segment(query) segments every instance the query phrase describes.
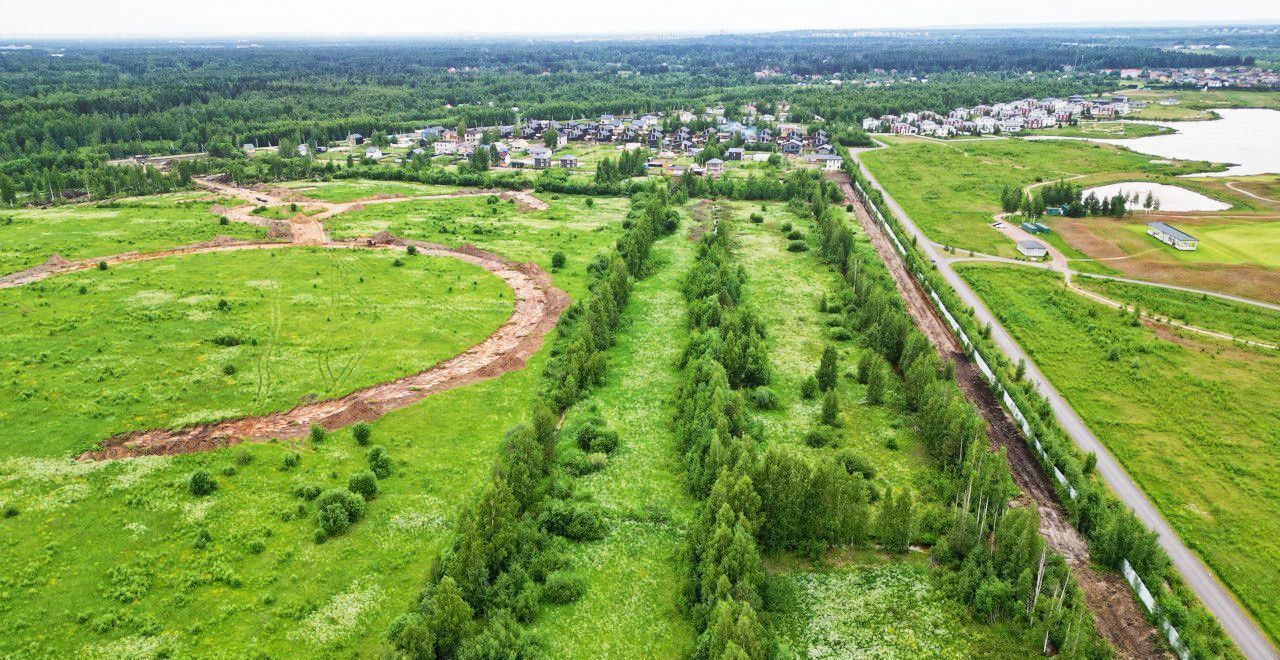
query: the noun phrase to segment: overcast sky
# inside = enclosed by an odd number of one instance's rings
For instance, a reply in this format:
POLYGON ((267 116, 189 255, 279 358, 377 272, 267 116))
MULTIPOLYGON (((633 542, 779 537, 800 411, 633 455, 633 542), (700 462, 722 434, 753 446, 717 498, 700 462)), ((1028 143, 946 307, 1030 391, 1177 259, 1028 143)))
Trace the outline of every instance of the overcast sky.
POLYGON ((1052 3, 1042 0, 916 0, 912 2, 878 2, 874 0, 792 0, 766 3, 755 0, 558 0, 547 2, 516 0, 443 1, 439 0, 364 0, 357 2, 329 0, 6 0, 0 14, 0 37, 77 36, 110 37, 144 36, 149 37, 315 35, 426 36, 517 35, 662 34, 761 31, 812 28, 844 29, 975 25, 1088 24, 1206 22, 1280 22, 1280 3, 1275 0, 1171 0, 1132 2, 1109 0, 1076 0, 1052 3))

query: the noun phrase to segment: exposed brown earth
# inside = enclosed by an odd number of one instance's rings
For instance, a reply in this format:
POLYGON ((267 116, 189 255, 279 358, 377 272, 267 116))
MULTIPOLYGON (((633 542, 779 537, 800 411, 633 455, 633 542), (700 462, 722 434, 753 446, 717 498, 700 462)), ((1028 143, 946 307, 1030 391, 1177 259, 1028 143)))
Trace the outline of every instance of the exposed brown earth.
POLYGON ((960 345, 917 282, 910 275, 892 243, 854 192, 847 176, 841 173, 828 175, 839 182, 847 203, 853 204, 859 222, 875 250, 887 267, 914 323, 933 343, 942 357, 954 363, 956 380, 967 399, 974 404, 985 421, 992 446, 1004 450, 1014 480, 1024 497, 1035 503, 1039 513, 1040 529, 1050 548, 1065 558, 1082 590, 1100 633, 1107 639, 1121 658, 1172 658, 1160 643, 1155 630, 1146 619, 1122 577, 1117 572, 1096 570, 1090 563, 1087 541, 1068 519, 1046 474, 1035 459, 1020 429, 995 398, 982 375, 961 349, 960 345))
MULTIPOLYGON (((363 246, 381 248, 411 244, 427 255, 453 257, 486 269, 503 279, 515 294, 515 311, 505 324, 479 344, 454 357, 412 375, 359 390, 342 397, 300 405, 288 411, 229 420, 181 429, 155 429, 124 434, 102 441, 101 449, 80 454, 78 460, 107 460, 147 455, 192 453, 248 441, 297 438, 307 434, 312 425, 333 429, 375 419, 390 411, 421 401, 432 394, 488 379, 522 368, 539 347, 570 301, 568 295, 552 285, 550 276, 533 263, 516 264, 468 245, 455 249, 422 241, 405 241, 385 234, 365 241, 363 246)), ((356 248, 357 244, 345 243, 328 245, 356 248)))

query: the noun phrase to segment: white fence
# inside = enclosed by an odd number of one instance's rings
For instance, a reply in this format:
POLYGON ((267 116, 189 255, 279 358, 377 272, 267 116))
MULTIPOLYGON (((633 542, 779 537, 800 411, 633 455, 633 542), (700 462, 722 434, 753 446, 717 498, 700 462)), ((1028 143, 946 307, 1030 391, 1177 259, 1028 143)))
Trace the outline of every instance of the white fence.
MULTIPOLYGON (((998 380, 986 361, 961 328, 955 318, 920 273, 913 273, 918 283, 928 295, 967 350, 994 393, 999 394, 1002 402, 1010 414, 1018 423, 1027 439, 1033 446, 1045 465, 1050 467, 1055 478, 1065 489, 1071 500, 1077 499, 1078 493, 1033 435, 1027 420, 1009 394, 1002 389, 998 380)), ((1182 660, 1188 660, 1190 655, 1181 641, 1179 634, 1166 617, 1159 614, 1153 596, 1126 559, 1122 559, 1122 570, 1125 577, 1148 612, 1157 617, 1161 628, 1165 633, 1172 648, 1182 660)), ((874 203, 870 202, 868 196, 855 178, 853 184, 862 199, 866 201, 865 207, 870 208, 903 257, 907 254, 894 230, 874 203)))

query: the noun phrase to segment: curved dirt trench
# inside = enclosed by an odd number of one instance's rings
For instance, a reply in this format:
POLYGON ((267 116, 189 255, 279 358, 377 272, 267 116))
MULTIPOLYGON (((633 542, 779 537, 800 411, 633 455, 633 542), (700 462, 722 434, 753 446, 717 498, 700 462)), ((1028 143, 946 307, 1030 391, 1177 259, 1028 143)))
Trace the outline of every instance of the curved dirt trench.
MULTIPOLYGON (((515 309, 507 321, 484 341, 451 358, 418 373, 358 390, 344 396, 301 405, 290 410, 176 429, 156 429, 126 433, 103 440, 100 449, 81 454, 76 460, 112 460, 147 455, 167 455, 205 451, 241 442, 296 438, 306 435, 313 424, 331 430, 362 421, 372 421, 385 413, 417 402, 434 393, 489 379, 523 367, 540 346, 570 301, 566 293, 552 285, 550 275, 533 263, 516 263, 466 244, 456 249, 428 242, 404 240, 382 233, 377 237, 357 242, 323 242, 322 247, 355 249, 368 248, 390 249, 413 245, 423 254, 459 259, 481 267, 504 280, 514 293, 515 309)), ((123 258, 119 261, 136 261, 203 252, 281 247, 277 244, 252 243, 181 249, 123 258)))
POLYGON ((329 430, 376 419, 389 411, 415 403, 434 393, 489 379, 523 367, 540 346, 569 303, 568 294, 554 286, 549 275, 534 263, 515 263, 467 244, 457 249, 429 242, 401 239, 385 232, 366 239, 331 241, 319 220, 372 203, 388 203, 412 200, 497 194, 529 210, 547 209, 547 205, 526 191, 486 191, 435 196, 382 198, 340 203, 307 200, 307 205, 324 207, 324 211, 310 216, 300 213, 287 221, 264 218, 251 213, 258 206, 274 207, 292 203, 271 192, 244 188, 219 181, 216 176, 196 179, 200 187, 246 201, 248 205, 216 210, 231 221, 269 227, 268 241, 246 241, 220 236, 209 241, 148 253, 133 252, 73 261, 54 255, 41 265, 0 277, 0 289, 25 285, 57 275, 95 268, 101 262, 109 265, 204 253, 306 246, 340 249, 404 249, 411 244, 426 255, 455 258, 479 266, 501 278, 512 289, 516 307, 508 320, 484 341, 451 358, 415 374, 361 389, 344 396, 300 405, 290 410, 177 429, 155 429, 125 433, 103 440, 100 449, 79 454, 77 460, 110 460, 146 455, 168 455, 204 451, 240 442, 295 438, 307 434, 313 424, 329 430))

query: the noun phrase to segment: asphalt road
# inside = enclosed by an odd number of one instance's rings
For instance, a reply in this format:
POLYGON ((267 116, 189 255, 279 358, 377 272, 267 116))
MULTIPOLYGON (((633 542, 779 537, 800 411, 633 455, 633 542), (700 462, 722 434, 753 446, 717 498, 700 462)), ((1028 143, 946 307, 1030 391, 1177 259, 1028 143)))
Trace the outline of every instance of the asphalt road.
POLYGON ((1061 426, 1083 451, 1096 453, 1097 471, 1118 497, 1132 509, 1143 524, 1157 533, 1160 543, 1185 581, 1217 619, 1247 658, 1259 660, 1280 660, 1280 653, 1254 621, 1209 570, 1183 543, 1166 520, 1024 351, 1013 339, 973 290, 962 280, 928 237, 923 233, 855 155, 864 178, 883 195, 886 204, 908 232, 916 237, 917 244, 937 266, 939 272, 964 303, 974 308, 977 321, 991 326, 993 340, 1013 363, 1024 359, 1026 366, 1026 376, 1048 400, 1061 426))

